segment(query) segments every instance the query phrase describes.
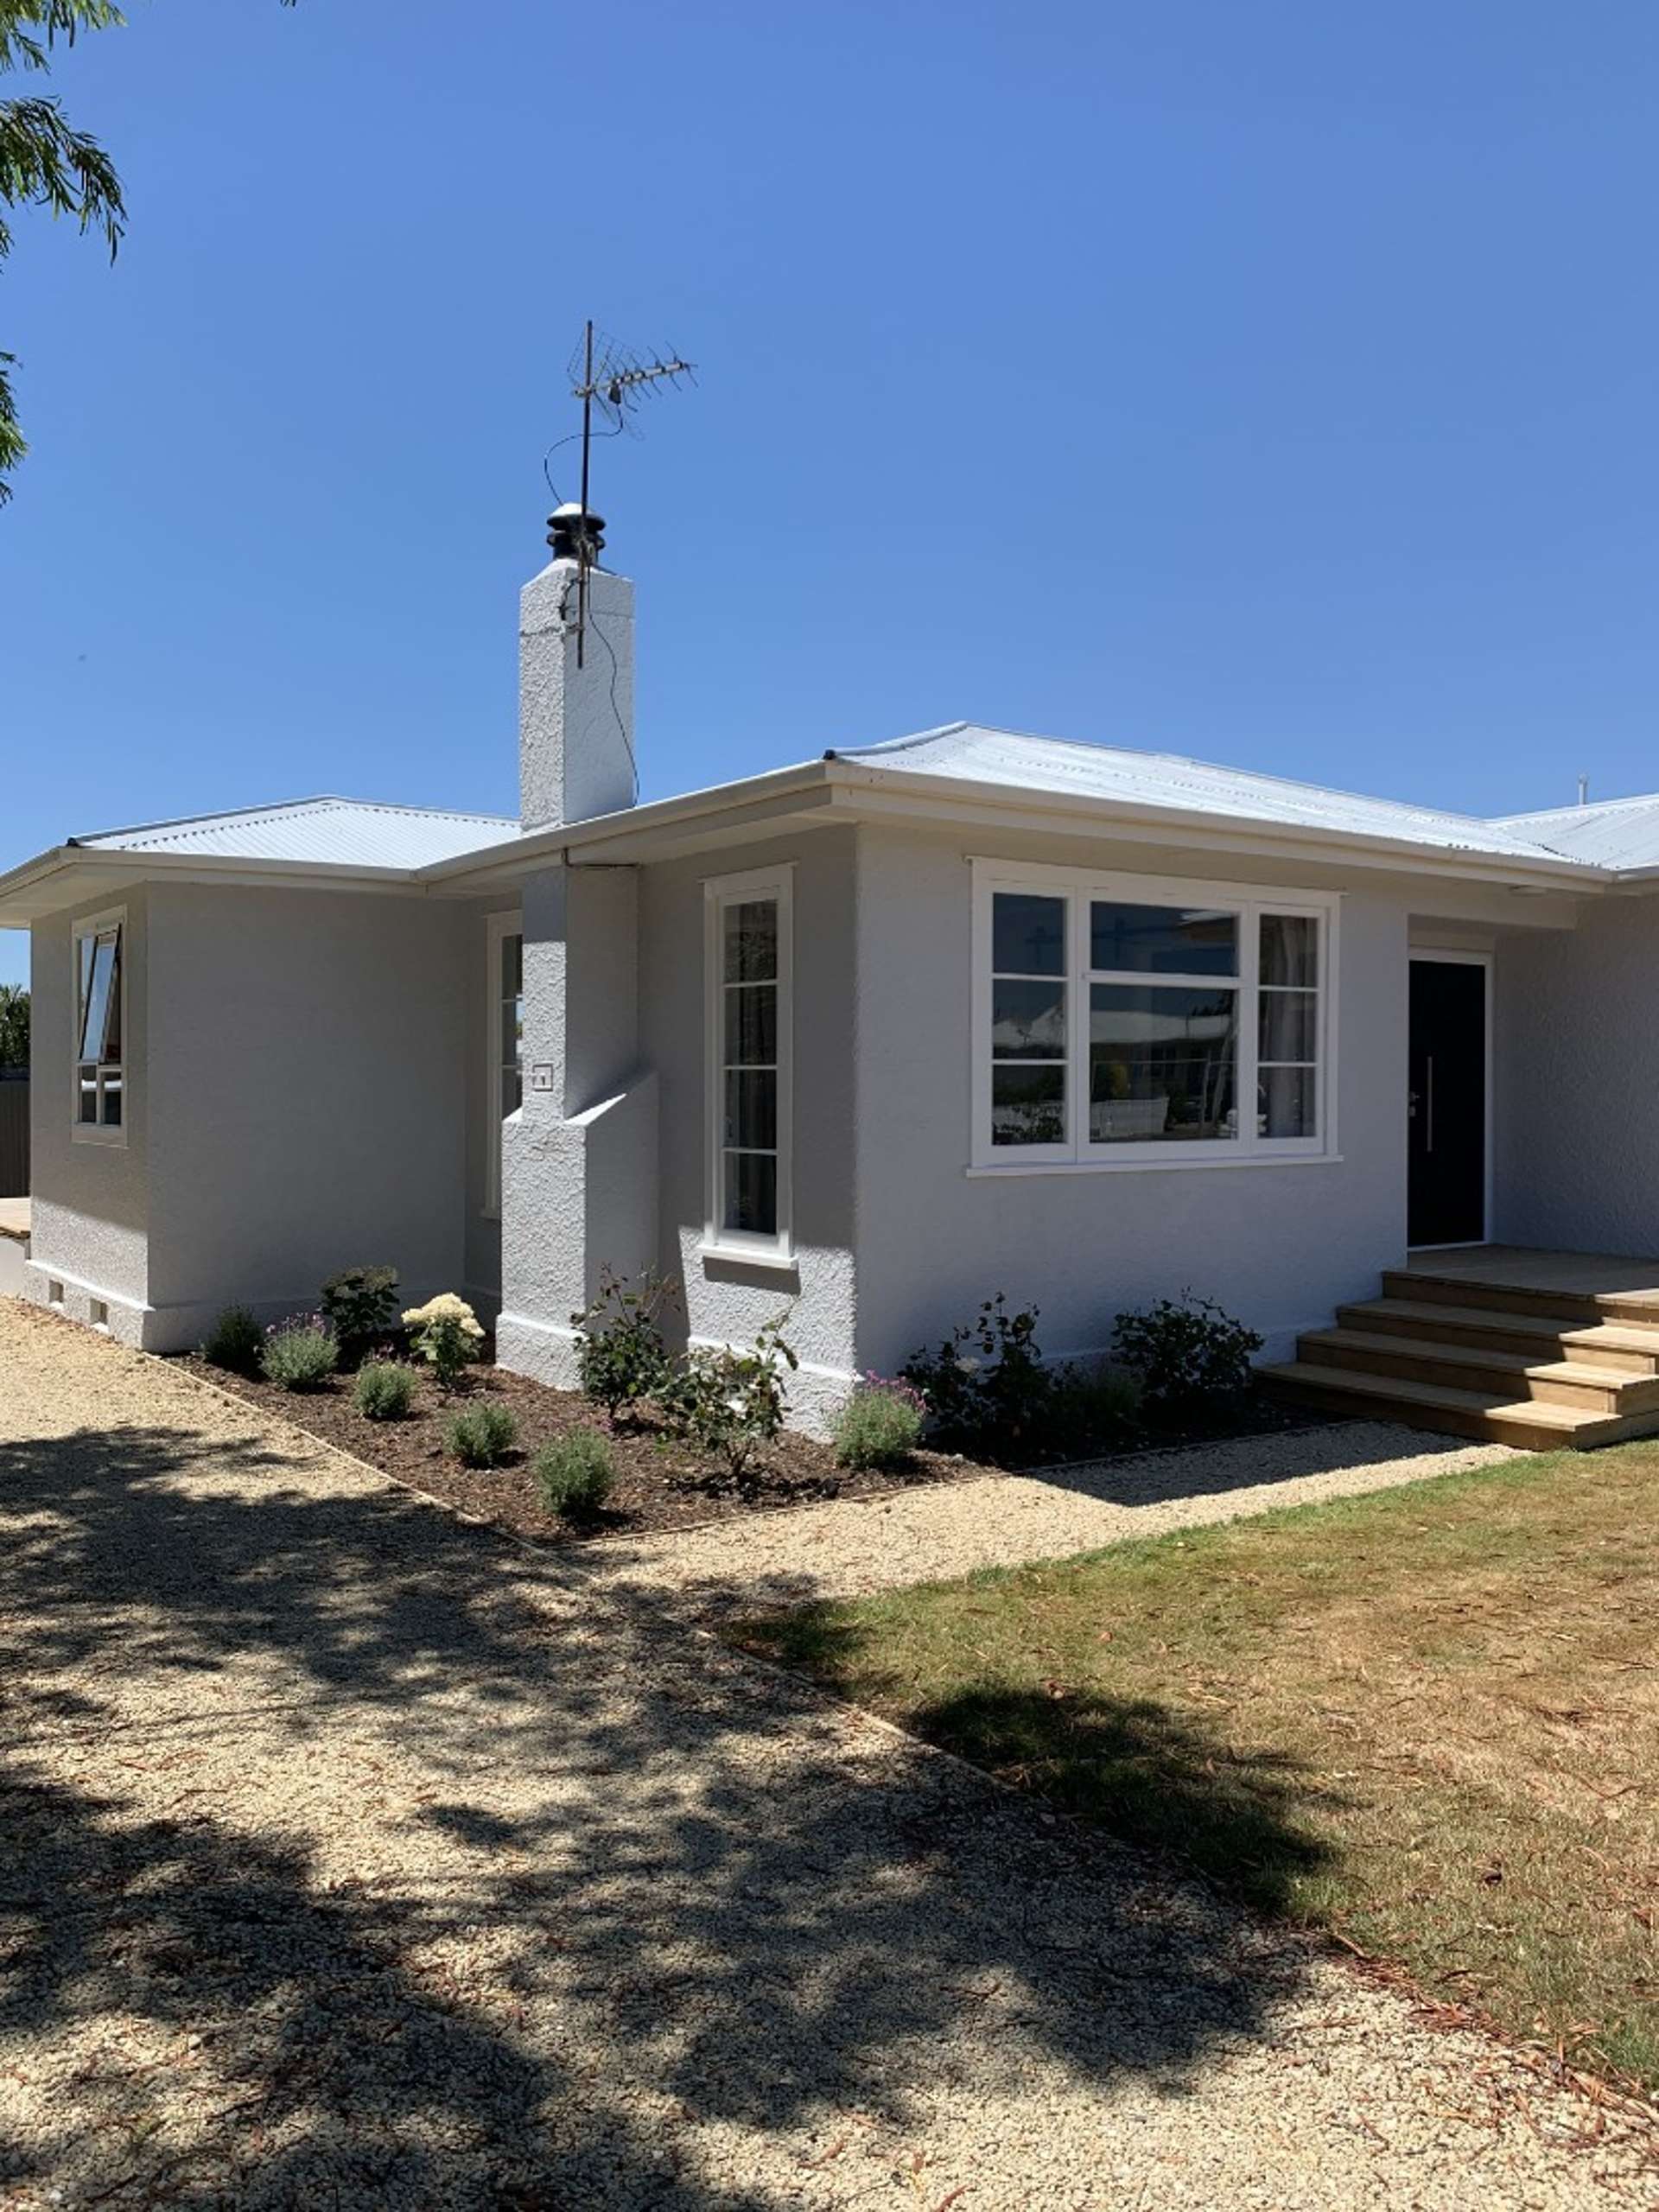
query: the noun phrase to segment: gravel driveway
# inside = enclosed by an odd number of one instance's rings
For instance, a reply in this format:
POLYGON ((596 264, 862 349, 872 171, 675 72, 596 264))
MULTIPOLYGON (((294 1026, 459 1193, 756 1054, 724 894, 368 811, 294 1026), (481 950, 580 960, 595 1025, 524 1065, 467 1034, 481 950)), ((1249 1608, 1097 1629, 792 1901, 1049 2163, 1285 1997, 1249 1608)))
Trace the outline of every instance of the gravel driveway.
POLYGON ((0 2203, 15 2206, 633 2208, 707 2212, 880 2204, 914 2208, 1589 2208, 1655 2202, 1648 2143, 1473 2035, 1431 2030, 1400 2000, 880 1727, 677 1626, 659 1601, 462 1523, 342 1457, 70 1325, 0 1301, 0 1692, 5 1758, 0 1866, 0 2203))

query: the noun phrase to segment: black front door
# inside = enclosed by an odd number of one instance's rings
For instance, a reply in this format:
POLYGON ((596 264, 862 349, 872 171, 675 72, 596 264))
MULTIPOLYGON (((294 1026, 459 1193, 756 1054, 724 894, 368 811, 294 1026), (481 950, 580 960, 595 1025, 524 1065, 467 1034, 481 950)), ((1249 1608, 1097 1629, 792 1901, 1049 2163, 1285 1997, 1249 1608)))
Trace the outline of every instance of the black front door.
POLYGON ((1408 1241, 1414 1247, 1478 1243, 1486 1236, 1486 967, 1480 963, 1415 958, 1410 963, 1409 1052, 1408 1241))

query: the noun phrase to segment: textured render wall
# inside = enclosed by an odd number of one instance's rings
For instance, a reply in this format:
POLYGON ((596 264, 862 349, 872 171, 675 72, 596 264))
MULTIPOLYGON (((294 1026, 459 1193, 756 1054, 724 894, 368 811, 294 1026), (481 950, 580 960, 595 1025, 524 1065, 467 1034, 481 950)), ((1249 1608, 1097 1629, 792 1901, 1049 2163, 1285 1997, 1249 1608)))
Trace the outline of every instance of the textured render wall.
POLYGON ((322 1279, 344 1264, 391 1262, 416 1298, 462 1281, 466 1192, 466 1090, 478 1066, 467 1057, 467 1001, 481 987, 475 915, 461 903, 283 889, 157 885, 149 899, 149 1033, 148 1058, 150 1344, 163 1349, 193 1342, 219 1306, 240 1301, 270 1313, 315 1301, 322 1279))
POLYGON ((1502 1242, 1642 1256, 1659 1255, 1659 1030, 1652 1015, 1659 985, 1659 899, 1615 896, 1588 903, 1573 934, 1504 938, 1498 950, 1494 977, 1496 1141, 1495 1236, 1502 1242))
POLYGON ((827 829, 796 837, 701 855, 643 870, 640 895, 640 1052, 659 1080, 659 1264, 684 1282, 687 1332, 692 1341, 751 1343, 759 1326, 791 1306, 789 1336, 803 1363, 791 1387, 791 1420, 820 1429, 852 1382, 856 1298, 853 1255, 853 981, 856 893, 855 832, 827 829), (769 867, 785 860, 794 861, 794 1265, 785 1270, 702 1256, 707 1154, 704 1037, 703 880, 769 867))
POLYGON ((577 666, 575 623, 577 569, 575 562, 557 560, 524 587, 520 606, 520 816, 525 826, 582 820, 629 807, 633 801, 633 770, 625 732, 632 730, 633 586, 629 580, 601 569, 589 571, 588 633, 582 666, 577 666))
POLYGON ((25 1272, 25 1294, 45 1303, 50 1280, 63 1282, 65 1313, 86 1322, 95 1297, 108 1306, 110 1333, 135 1345, 145 1341, 149 1295, 149 961, 147 894, 135 887, 36 925, 32 933, 31 1264, 25 1272), (126 909, 125 1146, 74 1141, 71 1120, 75 986, 73 963, 73 929, 75 919, 119 906, 126 909))
MULTIPOLYGON (((866 830, 858 858, 858 1367, 890 1371, 918 1344, 938 1338, 996 1291, 1043 1309, 1039 1339, 1052 1356, 1104 1348, 1116 1312, 1189 1287, 1248 1320, 1268 1337, 1268 1356, 1286 1356, 1297 1329, 1327 1322, 1339 1300, 1376 1293, 1377 1270, 1401 1259, 1405 1236, 1408 907, 1357 876, 1344 901, 1340 928, 1339 1161, 970 1179, 970 861, 960 841, 866 830)), ((1192 855, 1147 857, 1079 847, 1067 862, 1198 874, 1192 855)), ((1007 842, 980 839, 973 849, 1001 856, 1007 842)), ((1209 872, 1240 880, 1245 871, 1211 861, 1209 872)), ((1060 857, 1051 845, 1008 857, 1060 857)))
POLYGON ((642 1070, 638 1022, 638 872, 555 867, 530 880, 524 892, 525 1096, 503 1129, 502 1308, 498 1325, 498 1356, 505 1366, 563 1388, 575 1381, 575 1335, 569 1318, 593 1298, 603 1267, 636 1274, 654 1260, 658 1092, 654 1079, 642 1070), (531 1072, 539 1065, 550 1071, 550 1088, 535 1089, 531 1072))

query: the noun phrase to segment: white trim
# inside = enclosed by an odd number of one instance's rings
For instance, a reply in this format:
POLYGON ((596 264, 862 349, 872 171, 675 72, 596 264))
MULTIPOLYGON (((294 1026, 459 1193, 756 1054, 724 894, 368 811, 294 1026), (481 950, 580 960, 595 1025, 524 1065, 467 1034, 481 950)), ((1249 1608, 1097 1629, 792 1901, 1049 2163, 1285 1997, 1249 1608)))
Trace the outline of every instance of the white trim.
POLYGON ((75 920, 72 926, 70 996, 73 1024, 72 1037, 70 1125, 72 1143, 126 1149, 132 1103, 132 1040, 130 1031, 128 981, 131 947, 127 907, 123 904, 75 920), (105 1067, 114 1067, 118 1072, 122 1116, 118 1123, 80 1120, 80 1068, 86 1064, 79 1056, 85 1012, 81 998, 81 945, 87 938, 94 939, 112 929, 118 933, 114 961, 118 996, 121 1056, 119 1062, 98 1062, 97 1093, 101 1112, 105 1067))
POLYGON ((754 872, 704 879, 705 1217, 702 1250, 721 1259, 776 1263, 792 1261, 793 1015, 792 903, 794 863, 791 861, 754 872), (721 915, 726 906, 756 898, 772 898, 778 906, 776 1231, 767 1236, 732 1230, 723 1226, 725 1154, 723 1144, 724 1001, 721 932, 721 915))
POLYGON ((1338 1160, 1338 1020, 1341 893, 1035 864, 975 856, 971 860, 970 1175, 1115 1172, 1274 1165, 1338 1160), (1088 1035, 1085 993, 1101 980, 1124 981, 1142 988, 1225 988, 1236 990, 1239 1012, 1235 1079, 1238 1135, 1184 1146, 1157 1141, 1094 1146, 1087 1136, 1088 1035), (1066 1136, 1053 1145, 995 1147, 991 1128, 992 902, 996 891, 1023 891, 1068 899, 1066 1136), (1306 917, 1319 925, 1316 1135, 1276 1139, 1256 1134, 1255 1109, 1258 1058, 1260 924, 1275 913, 1306 917), (1110 974, 1090 968, 1089 901, 1096 897, 1146 905, 1216 906, 1238 914, 1239 958, 1237 976, 1110 974))
POLYGON ((1495 1205, 1495 952, 1490 950, 1439 949, 1425 944, 1408 948, 1408 965, 1421 963, 1479 966, 1486 970, 1484 995, 1484 1154, 1482 1235, 1478 1238, 1442 1244, 1408 1245, 1408 1253, 1478 1249, 1491 1241, 1495 1205))
POLYGON ((485 1125, 486 1128, 484 1200, 480 1211, 485 1219, 499 1220, 501 1209, 502 1141, 501 1131, 505 1117, 502 1112, 500 1033, 502 947, 506 938, 523 935, 523 917, 517 910, 505 909, 486 916, 485 1125))

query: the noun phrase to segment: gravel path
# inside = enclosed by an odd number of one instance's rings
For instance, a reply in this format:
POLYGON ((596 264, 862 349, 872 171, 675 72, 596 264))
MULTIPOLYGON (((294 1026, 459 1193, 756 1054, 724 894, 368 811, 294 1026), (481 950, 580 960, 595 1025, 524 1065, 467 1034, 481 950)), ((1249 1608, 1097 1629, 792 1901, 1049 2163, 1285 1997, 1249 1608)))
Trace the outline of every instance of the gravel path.
POLYGON ((457 1521, 343 1457, 66 1323, 0 1302, 0 2202, 10 2207, 480 2208, 480 2212, 758 2212, 887 2203, 925 2212, 1092 2209, 1601 2208, 1655 2202, 1649 2138, 1552 2088, 1484 2037, 1430 2030, 1398 1999, 855 1713, 688 1630, 663 1603, 457 1521))
POLYGON ((1249 1437, 1067 1469, 1039 1478, 1001 1477, 749 1517, 671 1535, 614 1538, 588 1548, 586 1557, 595 1571, 619 1586, 679 1592, 699 1611, 721 1611, 746 1605, 795 1604, 957 1577, 976 1568, 1065 1556, 1129 1538, 1372 1491, 1517 1456, 1505 1446, 1459 1444, 1396 1424, 1352 1422, 1249 1437))

